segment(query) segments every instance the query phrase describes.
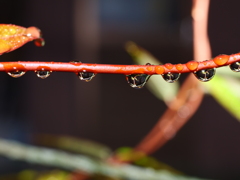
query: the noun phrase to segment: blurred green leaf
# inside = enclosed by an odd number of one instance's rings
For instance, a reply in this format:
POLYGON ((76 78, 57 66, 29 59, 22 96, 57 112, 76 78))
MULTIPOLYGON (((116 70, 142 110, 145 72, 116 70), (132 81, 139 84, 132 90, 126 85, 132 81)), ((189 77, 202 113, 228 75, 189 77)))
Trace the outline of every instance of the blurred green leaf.
POLYGON ((173 174, 166 170, 156 170, 148 168, 139 167, 127 164, 118 164, 114 165, 106 161, 95 160, 97 158, 90 158, 83 155, 73 154, 57 150, 46 148, 27 145, 14 141, 9 140, 5 140, 0 138, 0 155, 9 158, 13 160, 19 160, 31 163, 39 164, 43 166, 47 166, 64 169, 69 171, 56 170, 52 172, 54 172, 51 177, 47 175, 45 176, 43 175, 41 180, 46 180, 45 177, 49 180, 70 180, 72 174, 69 176, 68 172, 71 171, 77 172, 79 171, 91 175, 96 174, 100 174, 104 176, 111 177, 118 179, 133 179, 138 180, 142 179, 161 180, 196 180, 200 178, 189 177, 177 174, 173 174))
POLYGON ((74 152, 83 154, 100 159, 105 159, 109 157, 112 152, 111 149, 106 146, 96 142, 84 139, 71 137, 67 136, 58 136, 43 134, 45 135, 38 135, 37 137, 38 143, 42 144, 42 145, 55 147, 66 150, 72 151, 74 152))
POLYGON ((18 180, 34 180, 37 174, 35 171, 31 170, 23 170, 25 171, 21 171, 18 175, 18 180))
POLYGON ((207 89, 210 94, 227 110, 235 117, 240 121, 240 113, 239 109, 240 99, 240 80, 235 78, 232 78, 219 75, 215 75, 215 76, 210 82, 206 83, 202 83, 207 89))
POLYGON ((142 167, 150 167, 157 170, 165 170, 171 172, 173 174, 183 174, 183 173, 166 164, 161 162, 154 158, 150 156, 146 156, 142 157, 135 161, 134 164, 142 167))
POLYGON ((40 175, 39 176, 36 180, 70 180, 69 175, 70 174, 66 172, 61 170, 55 170, 50 172, 44 173, 40 175))
MULTIPOLYGON (((163 79, 161 75, 153 75, 148 81, 148 82, 146 85, 149 90, 158 98, 161 100, 162 100, 167 104, 173 99, 174 99, 177 93, 179 88, 179 84, 178 82, 172 83, 166 83, 163 79)), ((136 64, 139 64, 144 65, 147 63, 153 64, 154 65, 158 65, 162 63, 160 62, 147 51, 139 46, 133 42, 128 42, 126 45, 126 49, 127 51, 132 57, 136 64)))
POLYGON ((232 71, 230 70, 229 66, 225 66, 217 69, 217 73, 220 75, 222 75, 226 77, 239 78, 240 80, 240 74, 232 71))
POLYGON ((165 170, 173 174, 184 174, 176 170, 170 166, 161 162, 154 158, 145 154, 142 152, 134 151, 134 149, 130 147, 121 147, 117 149, 115 153, 118 158, 119 159, 123 161, 130 161, 135 165, 139 165, 137 166, 152 168, 158 170, 165 170))
POLYGON ((122 161, 132 161, 130 162, 137 160, 135 159, 139 159, 141 157, 145 156, 145 154, 141 152, 138 152, 134 151, 134 149, 130 147, 121 147, 117 149, 115 153, 119 160, 120 159, 122 161))

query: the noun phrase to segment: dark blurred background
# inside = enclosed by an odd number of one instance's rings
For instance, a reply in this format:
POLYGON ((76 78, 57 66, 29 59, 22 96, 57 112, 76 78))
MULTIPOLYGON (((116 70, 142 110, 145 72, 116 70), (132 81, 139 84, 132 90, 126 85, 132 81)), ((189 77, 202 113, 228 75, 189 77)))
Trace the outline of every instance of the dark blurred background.
MULTIPOLYGON (((27 0, 16 1, 12 0, 0 0, 0 23, 14 24, 26 27, 35 26, 40 28, 46 41, 46 46, 42 48, 36 48, 32 42, 15 51, 1 56, 0 61, 54 61, 67 62, 74 60, 91 63, 126 64, 132 64, 132 59, 126 52, 124 48, 125 43, 130 40, 145 48, 164 63, 184 63, 192 59, 191 0, 116 0, 64 0, 37 0, 33 1, 27 0)), ((127 83, 123 75, 98 74, 90 83, 81 82, 74 73, 52 73, 50 77, 44 80, 37 78, 33 72, 29 72, 19 79, 15 79, 2 72, 0 76, 0 137, 28 143, 33 143, 32 139, 38 134, 68 135, 93 140, 107 145, 113 149, 123 146, 129 146, 134 147, 147 133, 166 109, 165 105, 151 94, 146 88, 139 90, 132 89, 127 83)), ((208 178, 227 179, 240 179, 240 163, 240 124, 232 117, 210 96, 205 96, 202 104, 197 112, 172 140, 154 154, 156 158, 189 175, 208 178)), ((213 55, 237 53, 239 49, 240 35, 240 23, 238 23, 240 1, 231 1, 220 0, 210 2, 209 33, 213 55)), ((27 164, 20 164, 0 158, 0 173, 23 170, 27 164)), ((180 79, 181 83, 187 75, 183 75, 180 79)))

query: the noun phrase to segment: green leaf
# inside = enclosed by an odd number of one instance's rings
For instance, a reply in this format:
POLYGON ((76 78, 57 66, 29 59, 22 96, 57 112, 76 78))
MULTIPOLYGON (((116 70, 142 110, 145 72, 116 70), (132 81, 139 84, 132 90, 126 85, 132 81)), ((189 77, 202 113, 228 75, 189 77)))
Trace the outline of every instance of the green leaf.
POLYGON ((44 135, 38 136, 38 140, 43 144, 41 145, 45 145, 70 151, 83 154, 94 157, 100 159, 104 159, 108 158, 111 154, 112 153, 111 149, 106 146, 99 143, 84 139, 71 137, 67 136, 61 136, 47 135, 48 134, 44 135))
POLYGON ((149 167, 160 170, 165 170, 173 174, 182 174, 181 172, 176 170, 170 166, 161 162, 154 158, 145 154, 146 153, 136 151, 132 148, 128 147, 119 147, 115 152, 116 155, 120 160, 125 161, 130 161, 134 164, 143 167, 149 167))
POLYGON ((220 75, 224 75, 222 76, 236 78, 240 79, 240 77, 239 73, 234 72, 230 70, 229 66, 223 66, 225 67, 218 68, 217 73, 220 75))
POLYGON ((207 88, 207 89, 212 96, 231 114, 235 117, 240 121, 240 112, 239 108, 240 100, 240 81, 239 79, 227 77, 219 75, 215 75, 215 76, 210 82, 202 84, 207 88))
MULTIPOLYGON (((173 99, 174 99, 177 93, 179 88, 179 84, 178 82, 172 83, 168 83, 164 81, 161 75, 153 75, 148 81, 147 85, 146 83, 148 89, 158 98, 161 100, 162 100, 167 104, 173 99)), ((147 51, 139 46, 132 42, 128 42, 126 45, 126 49, 127 51, 132 57, 136 64, 143 64, 141 65, 148 63, 155 65, 158 65, 162 63, 160 62, 147 51)))

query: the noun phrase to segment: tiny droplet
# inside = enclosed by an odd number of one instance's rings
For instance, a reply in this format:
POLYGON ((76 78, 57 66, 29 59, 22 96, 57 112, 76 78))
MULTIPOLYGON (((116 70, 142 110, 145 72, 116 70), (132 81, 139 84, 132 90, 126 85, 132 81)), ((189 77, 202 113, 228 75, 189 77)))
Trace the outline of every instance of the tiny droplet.
POLYGON ((45 40, 43 38, 39 38, 35 40, 34 39, 34 44, 39 47, 43 47, 45 44, 45 40))
POLYGON ((159 74, 163 74, 165 71, 163 67, 164 66, 158 65, 160 66, 156 66, 155 69, 156 73, 159 74))
POLYGON ((148 67, 147 68, 148 71, 152 71, 153 69, 153 68, 150 63, 146 63, 146 65, 150 66, 148 67))
POLYGON ((184 67, 182 64, 178 64, 176 65, 175 65, 177 70, 180 71, 182 71, 184 67))
POLYGON ((211 69, 205 69, 194 72, 194 74, 198 80, 203 81, 201 82, 206 82, 210 80, 214 77, 216 70, 215 68, 211 69))
POLYGON ((78 72, 77 74, 80 80, 83 80, 87 82, 91 81, 92 79, 96 74, 92 72, 86 72, 86 70, 85 70, 81 72, 78 72))
POLYGON ((18 78, 22 76, 27 72, 23 71, 15 70, 17 71, 10 71, 6 73, 12 77, 17 78, 18 78))
POLYGON ((167 82, 172 83, 176 82, 179 78, 181 74, 179 73, 172 73, 168 72, 170 73, 162 74, 163 79, 167 82))
POLYGON ((150 77, 150 75, 144 74, 129 74, 131 75, 126 75, 126 79, 130 86, 135 89, 139 89, 143 88, 146 83, 150 77))
POLYGON ((50 76, 50 75, 52 71, 36 70, 38 71, 35 71, 35 72, 37 76, 38 77, 42 79, 44 79, 50 76))
POLYGON ((192 71, 196 70, 198 66, 198 62, 194 61, 190 61, 186 63, 187 68, 192 71))
POLYGON ((166 63, 165 66, 167 69, 171 70, 174 66, 174 65, 170 63, 166 63))
POLYGON ((229 66, 232 71, 236 72, 240 72, 240 62, 235 62, 229 65, 229 66))

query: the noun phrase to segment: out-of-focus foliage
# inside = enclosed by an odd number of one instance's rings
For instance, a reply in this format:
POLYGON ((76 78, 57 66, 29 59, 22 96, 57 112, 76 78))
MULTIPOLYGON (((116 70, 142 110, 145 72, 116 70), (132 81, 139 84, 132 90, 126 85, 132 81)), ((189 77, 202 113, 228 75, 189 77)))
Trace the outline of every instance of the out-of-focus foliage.
POLYGON ((147 155, 142 152, 138 152, 133 150, 135 149, 128 147, 121 147, 116 150, 116 157, 122 161, 127 161, 125 162, 131 161, 133 164, 138 166, 152 168, 158 170, 165 170, 170 172, 174 174, 184 174, 180 172, 166 164, 163 163, 152 157, 147 155))
POLYGON ((84 139, 63 136, 45 135, 38 135, 36 139, 38 144, 39 142, 41 145, 48 146, 65 150, 83 154, 99 159, 103 159, 103 160, 109 157, 111 153, 111 149, 106 146, 99 143, 84 139))
POLYGON ((20 172, 16 174, 12 174, 3 176, 0 176, 0 180, 74 180, 72 177, 71 173, 61 170, 43 171, 45 172, 40 171, 28 170, 23 170, 25 171, 20 171, 20 172))
POLYGON ((240 121, 240 113, 239 109, 240 95, 240 83, 239 79, 227 76, 215 75, 215 76, 210 82, 206 83, 204 83, 204 85, 207 89, 210 94, 229 112, 240 121))
POLYGON ((69 173, 62 171, 57 170, 47 173, 42 174, 35 180, 71 180, 70 175, 69 177, 69 173))
POLYGON ((198 180, 198 178, 189 177, 174 173, 166 169, 162 169, 156 170, 152 168, 146 167, 148 168, 139 167, 127 164, 112 164, 107 161, 99 160, 82 155, 69 153, 59 150, 39 147, 27 145, 13 141, 8 140, 0 139, 0 154, 11 159, 24 161, 30 163, 37 164, 48 167, 53 167, 67 170, 66 172, 61 170, 61 171, 56 170, 52 172, 45 174, 39 174, 32 171, 26 171, 21 173, 17 178, 13 178, 14 176, 4 176, 3 180, 10 180, 15 179, 20 180, 24 179, 29 180, 39 180, 38 178, 42 178, 41 180, 81 180, 80 177, 89 176, 91 180, 92 176, 97 180, 103 178, 103 180, 108 176, 108 180, 130 179, 134 179, 169 180, 198 180), (72 176, 74 172, 84 172, 84 176, 72 176), (68 174, 72 171, 71 175, 68 174))
MULTIPOLYGON (((150 79, 148 81, 146 85, 151 92, 158 98, 161 100, 162 100, 167 104, 173 99, 174 99, 177 93, 179 88, 179 84, 178 82, 172 83, 168 83, 164 80, 163 79, 161 75, 152 75, 150 79)), ((153 65, 158 65, 162 63, 160 62, 147 51, 136 44, 132 42, 128 42, 126 45, 126 49, 127 51, 132 57, 136 64, 144 65, 148 63, 149 63, 153 65)))
MULTIPOLYGON (((206 89, 226 110, 240 121, 240 112, 238 107, 240 100, 240 77, 238 73, 233 73, 230 69, 225 67, 222 67, 218 69, 219 76, 216 74, 211 81, 202 83, 200 82, 206 89)), ((146 85, 151 92, 158 98, 162 100, 167 104, 173 99, 174 99, 176 95, 179 88, 179 84, 177 82, 173 83, 166 83, 160 75, 156 75, 151 77, 146 85)), ((132 42, 128 42, 126 45, 126 49, 128 53, 132 56, 133 60, 138 64, 144 64, 149 63, 155 65, 161 63, 144 49, 132 42)))
POLYGON ((35 171, 31 170, 23 170, 25 171, 21 171, 17 176, 17 179, 20 180, 33 180, 37 178, 37 174, 39 174, 35 171))

